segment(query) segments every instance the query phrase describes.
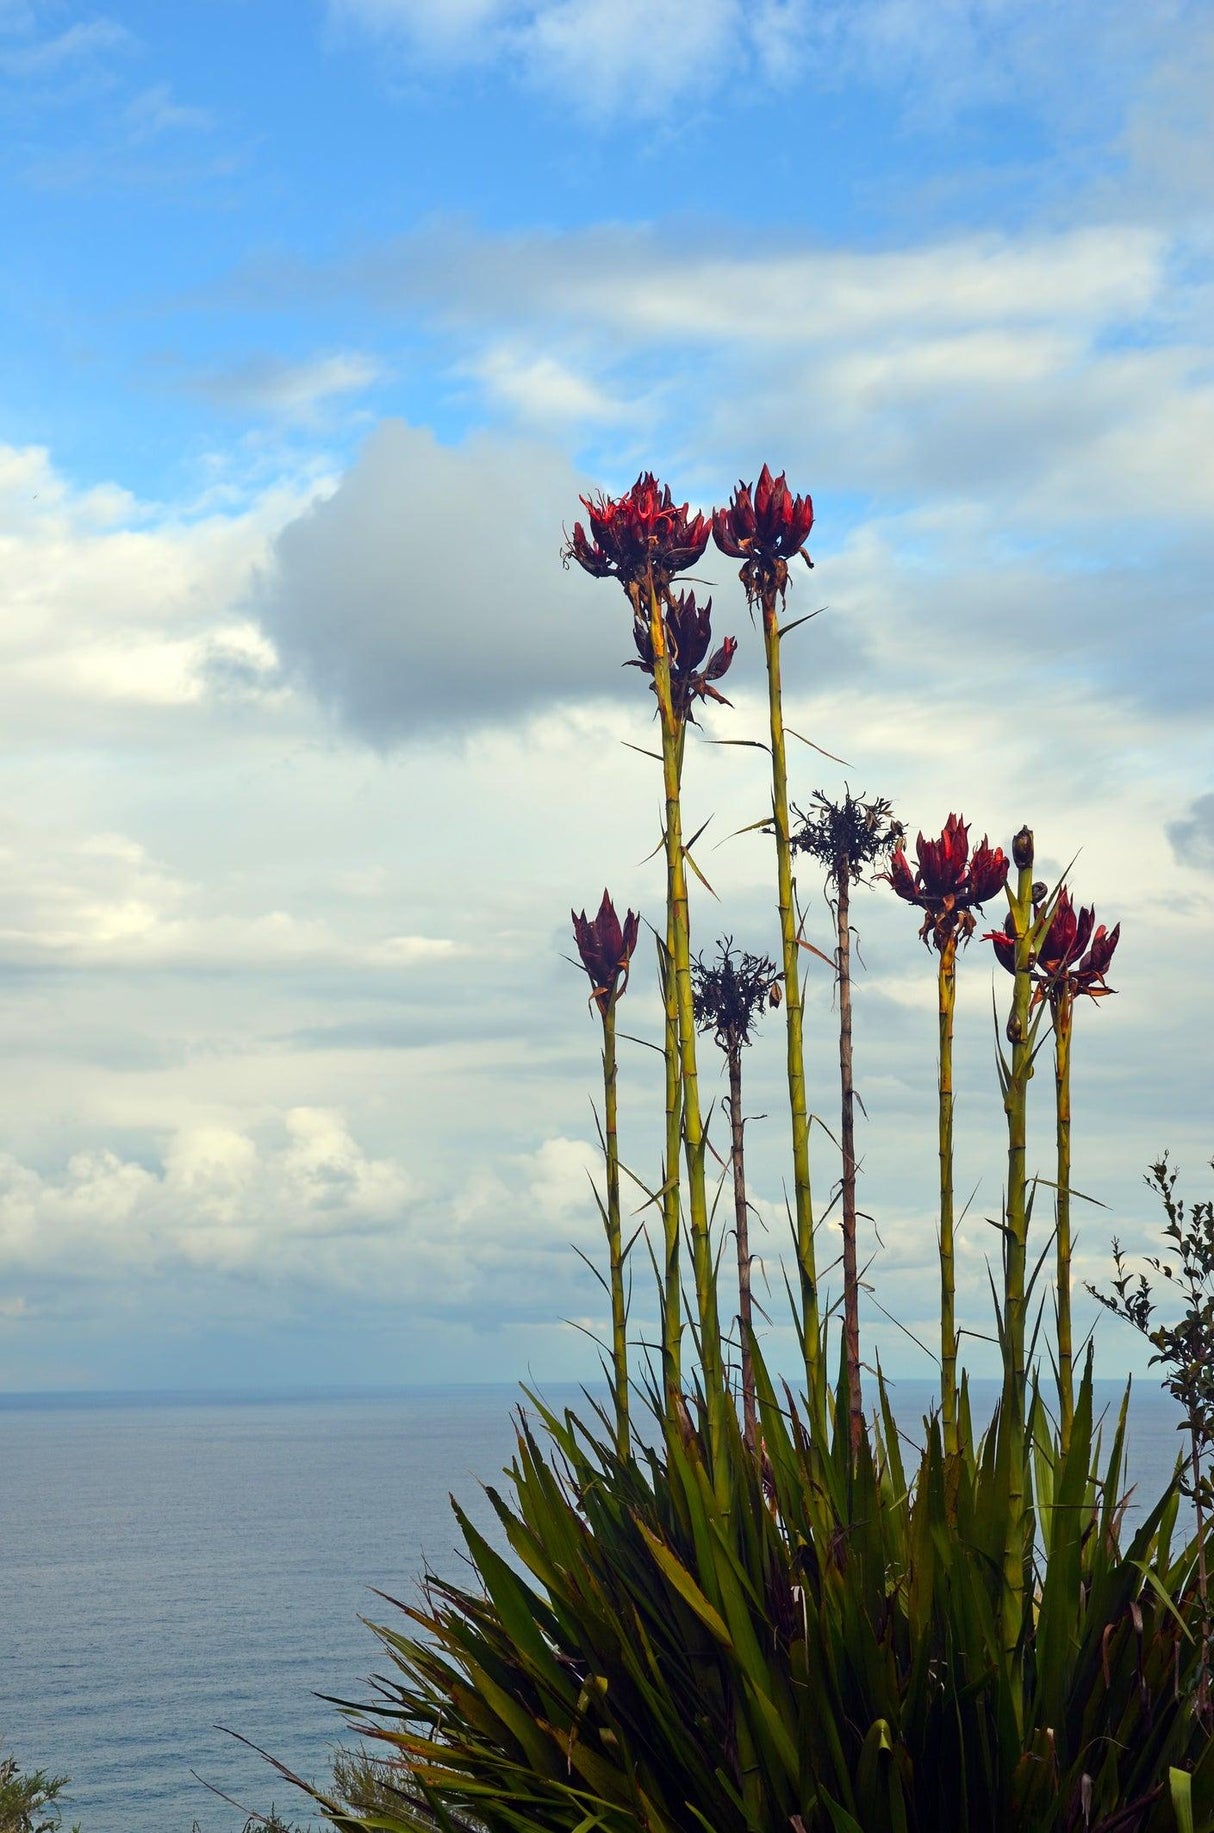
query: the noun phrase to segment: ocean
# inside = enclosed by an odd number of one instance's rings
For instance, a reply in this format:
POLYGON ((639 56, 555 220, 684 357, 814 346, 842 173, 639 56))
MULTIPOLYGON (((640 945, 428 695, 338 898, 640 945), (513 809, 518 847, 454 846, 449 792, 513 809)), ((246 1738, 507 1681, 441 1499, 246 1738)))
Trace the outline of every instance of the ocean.
MULTIPOLYGON (((390 1623, 394 1612, 374 1591, 410 1599, 425 1565, 451 1576, 461 1571, 450 1491, 483 1528, 493 1519, 479 1485, 494 1481, 512 1453, 514 1389, 495 1385, 375 1395, 0 1397, 0 1744, 24 1766, 71 1774, 64 1824, 92 1833, 223 1833, 239 1833, 247 1813, 275 1805, 291 1823, 308 1824, 304 1801, 253 1752, 217 1727, 233 1730, 304 1775, 323 1781, 343 1728, 339 1712, 317 1694, 366 1698, 366 1677, 387 1665, 362 1616, 390 1623)), ((1131 1472, 1143 1496, 1153 1496, 1167 1478, 1179 1444, 1174 1406, 1156 1387, 1136 1383, 1131 1418, 1131 1472)), ((899 1419, 913 1425, 931 1398, 924 1384, 905 1382, 897 1390, 899 1419)), ((578 1390, 553 1387, 545 1397, 575 1403, 578 1390)), ((1101 1399, 1115 1405, 1120 1390, 1105 1382, 1101 1399)))

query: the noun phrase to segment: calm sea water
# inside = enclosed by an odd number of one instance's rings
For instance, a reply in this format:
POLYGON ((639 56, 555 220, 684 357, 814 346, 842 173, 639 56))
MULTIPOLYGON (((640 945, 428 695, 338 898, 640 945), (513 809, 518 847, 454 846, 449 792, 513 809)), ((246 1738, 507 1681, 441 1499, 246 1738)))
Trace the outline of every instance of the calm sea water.
MULTIPOLYGON (((359 1614, 389 1622, 392 1613, 370 1588, 409 1598, 424 1564, 451 1575, 460 1570, 447 1494, 453 1490, 481 1526, 490 1516, 478 1484, 493 1480, 511 1454, 513 1389, 498 1387, 419 1391, 380 1397, 201 1400, 167 1396, 0 1400, 0 1739, 30 1767, 67 1772, 74 1778, 68 1812, 86 1833, 191 1833, 235 1833, 244 1815, 209 1792, 199 1776, 251 1810, 272 1804, 305 1822, 299 1797, 217 1726, 231 1727, 307 1776, 323 1779, 342 1726, 337 1710, 314 1695, 365 1696, 364 1678, 385 1665, 359 1614)), ((1175 1411, 1158 1390, 1142 1383, 1132 1411, 1131 1469, 1145 1496, 1162 1486, 1176 1453, 1175 1411)), ((925 1386, 903 1382, 896 1400, 901 1421, 916 1422, 930 1397, 925 1386)), ((550 1399, 573 1399, 576 1391, 552 1389, 550 1399)))

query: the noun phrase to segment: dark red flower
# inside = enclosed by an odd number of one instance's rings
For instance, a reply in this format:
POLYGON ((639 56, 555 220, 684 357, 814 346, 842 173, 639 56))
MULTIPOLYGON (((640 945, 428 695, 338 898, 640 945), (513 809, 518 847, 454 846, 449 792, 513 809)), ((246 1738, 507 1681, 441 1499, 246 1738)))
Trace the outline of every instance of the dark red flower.
POLYGON ((884 876, 897 895, 926 912, 920 934, 928 947, 934 943, 941 952, 951 936, 967 942, 976 927, 973 911, 1004 888, 1010 863, 1001 848, 990 848, 986 836, 970 854, 968 827, 963 818, 951 813, 939 839, 928 841, 920 831, 916 843, 918 870, 913 872, 902 848, 897 849, 884 876))
POLYGON ((581 961, 591 981, 593 998, 603 1016, 626 988, 630 960, 638 939, 640 916, 629 909, 622 927, 608 893, 605 889, 596 918, 588 919, 584 911, 579 915, 571 910, 575 941, 581 961))
POLYGON ((693 565, 703 555, 712 526, 708 518, 673 503, 669 487, 660 485, 652 473, 644 473, 625 495, 617 499, 601 494, 580 498, 589 518, 590 534, 577 522, 561 554, 567 566, 572 559, 595 577, 617 577, 634 598, 640 586, 651 581, 660 595, 673 575, 693 565))
POLYGON ((789 561, 800 553, 811 565, 803 549, 814 520, 811 497, 794 495, 789 489, 784 472, 774 479, 766 464, 755 487, 739 483, 728 509, 714 509, 711 528, 716 545, 726 555, 744 560, 740 575, 750 601, 769 599, 786 591, 789 561))
MULTIPOLYGON (((711 643, 711 598, 699 607, 693 590, 671 597, 663 615, 670 661, 672 702, 677 718, 694 720, 693 700, 711 698, 726 706, 731 703, 711 685, 728 671, 737 647, 736 639, 728 637, 701 668, 711 643)), ((638 655, 624 665, 638 667, 653 676, 654 663, 651 621, 641 610, 634 619, 633 636, 638 655)))
MULTIPOLYGON (((1066 885, 1060 888, 1054 912, 1031 967, 1035 1004, 1048 997, 1054 1004, 1062 997, 1083 994, 1095 999, 1115 992, 1104 981, 1120 936, 1119 923, 1110 933, 1103 924, 1096 929, 1094 907, 1074 908, 1066 885)), ((1010 972, 1015 972, 1015 918, 1009 911, 1003 928, 982 938, 992 942, 998 961, 1010 972)), ((1039 902, 1034 909, 1035 920, 1039 920, 1044 906, 1039 902)))

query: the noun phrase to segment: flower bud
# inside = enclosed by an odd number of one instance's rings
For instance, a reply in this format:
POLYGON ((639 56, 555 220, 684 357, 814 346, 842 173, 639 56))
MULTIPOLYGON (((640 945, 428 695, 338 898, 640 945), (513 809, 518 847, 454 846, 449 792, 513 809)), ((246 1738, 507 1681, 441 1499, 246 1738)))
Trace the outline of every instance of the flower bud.
POLYGON ((1012 844, 1013 860, 1018 869, 1031 868, 1034 862, 1034 840, 1032 830, 1025 826, 1016 835, 1012 844))

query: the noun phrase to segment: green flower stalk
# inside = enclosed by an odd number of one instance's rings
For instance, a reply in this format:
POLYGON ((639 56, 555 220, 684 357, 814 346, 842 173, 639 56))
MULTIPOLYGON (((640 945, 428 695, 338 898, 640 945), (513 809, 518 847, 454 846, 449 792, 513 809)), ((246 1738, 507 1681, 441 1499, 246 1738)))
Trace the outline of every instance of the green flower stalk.
POLYGON ((1074 997, 1070 988, 1063 986, 1050 1001, 1055 1050, 1056 1162, 1056 1313, 1058 1365, 1060 1443, 1064 1455, 1070 1448, 1074 1419, 1074 1360, 1071 1297, 1071 1265, 1072 1243, 1070 1207, 1071 1153, 1071 1050, 1074 997))
POLYGON ((678 1007, 674 973, 674 943, 673 910, 669 902, 665 947, 661 960, 661 981, 664 1012, 665 1140, 662 1170, 663 1281, 662 1326, 663 1387, 666 1392, 681 1390, 681 1361, 682 1313, 680 1259, 681 1204, 680 1169, 682 1143, 682 1095, 678 1024, 678 1007))
POLYGON ((689 907, 685 848, 682 835, 680 763, 682 722, 674 698, 666 618, 655 586, 649 582, 649 634, 662 740, 662 759, 665 808, 664 829, 668 890, 668 932, 673 943, 672 958, 678 1027, 683 1139, 687 1171, 689 1219, 700 1337, 700 1352, 712 1440, 719 1438, 715 1426, 724 1390, 724 1371, 706 1188, 705 1139, 699 1096, 691 964, 689 907))
POLYGON ((744 1163, 745 1118, 742 1103, 742 1050, 751 1043, 751 1033, 763 1008, 780 1004, 781 990, 775 962, 767 957, 743 952, 735 956, 732 938, 722 938, 717 945, 717 959, 709 966, 699 957, 691 967, 698 1029, 713 1033, 714 1041, 726 1057, 729 1081, 728 1111, 731 1130, 731 1165, 734 1197, 739 1299, 738 1313, 744 1438, 751 1451, 758 1443, 753 1334, 752 1259, 749 1244, 749 1216, 744 1163))
POLYGON ((846 792, 842 802, 832 803, 819 789, 808 814, 795 810, 800 824, 791 835, 791 851, 808 853, 824 866, 834 910, 837 944, 835 957, 839 1004, 839 1053, 841 1100, 841 1196, 844 1292, 844 1334, 848 1392, 849 1442, 853 1464, 859 1455, 864 1432, 859 1314, 860 1272, 858 1267, 853 1039, 850 898, 852 884, 860 882, 873 863, 901 840, 901 825, 889 822, 891 804, 881 797, 869 803, 846 792))
MULTIPOLYGON (((737 644, 730 638, 711 654, 710 602, 698 607, 693 593, 672 594, 671 579, 702 556, 711 527, 704 518, 674 504, 669 490, 645 473, 622 499, 582 498, 590 523, 590 535, 577 523, 564 554, 598 577, 616 577, 624 588, 633 611, 634 665, 650 675, 658 709, 664 794, 663 832, 667 869, 667 990, 672 980, 677 1027, 682 1134, 688 1178, 688 1204, 701 1359, 714 1469, 725 1480, 720 1452, 727 1404, 705 1175, 705 1136, 699 1097, 687 879, 687 855, 682 833, 681 776, 685 727, 697 701, 725 699, 714 685, 729 669, 737 644)), ((666 1234, 668 1313, 675 1242, 666 1234)), ((673 1081, 667 1070, 668 1150, 670 1145, 673 1081)), ((664 1197, 664 1229, 669 1230, 671 1198, 664 1197)))
POLYGON ((1009 863, 1001 848, 990 848, 986 836, 970 855, 968 826, 963 818, 951 813, 939 839, 928 841, 921 832, 916 841, 918 868, 913 872, 901 846, 896 850, 886 877, 897 895, 924 912, 920 938, 938 953, 938 1067, 939 1249, 941 1297, 941 1411, 946 1455, 956 1455, 960 1449, 957 1365, 953 1119, 954 1100, 952 1063, 958 942, 967 943, 976 927, 974 910, 1005 887, 1009 863))
MULTIPOLYGON (((1035 914, 1038 932, 1044 926, 1032 970, 1034 1004, 1048 1003, 1054 1040, 1056 1142, 1056 1299, 1060 1438, 1063 1451, 1069 1450, 1074 1422, 1074 1359, 1071 1301, 1071 1049, 1074 1010, 1077 997, 1103 998, 1114 992, 1104 981, 1121 932, 1119 923, 1111 933, 1102 925, 1096 929, 1094 908, 1075 909, 1065 884, 1045 912, 1043 888, 1038 885, 1035 914)), ((1015 972, 1015 941, 1010 916, 1004 930, 991 935, 999 961, 1010 971, 1015 972)))
POLYGON ((821 1435, 825 1432, 826 1405, 814 1229, 804 1055, 799 922, 792 865, 785 732, 782 703, 780 610, 786 597, 789 561, 799 554, 811 565, 804 546, 814 522, 811 498, 792 495, 783 474, 774 480, 766 464, 754 489, 740 482, 728 508, 713 512, 713 537, 721 552, 744 561, 739 573, 751 607, 761 612, 769 693, 769 724, 772 771, 772 828, 776 848, 778 905, 787 1014, 787 1069, 792 1139, 796 1250, 800 1291, 800 1316, 807 1397, 814 1426, 821 1435))
POLYGON ((607 1191, 604 1222, 608 1245, 612 1333, 612 1382, 618 1454, 626 1459, 630 1449, 627 1335, 627 1309, 621 1212, 618 1131, 616 1033, 615 1007, 626 989, 630 962, 638 937, 639 917, 629 909, 622 926, 606 889, 595 919, 571 911, 575 942, 592 987, 591 1001, 600 1015, 603 1033, 604 1139, 607 1191))
MULTIPOLYGON (((663 1235, 663 1387, 667 1392, 681 1390, 682 1295, 680 1266, 682 1119, 682 1087, 677 988, 674 970, 675 948, 673 901, 668 896, 665 947, 661 953, 660 976, 664 1012, 665 1134, 661 1196, 663 1235)), ((681 789, 686 723, 680 727, 676 760, 677 775, 681 789)))
POLYGON ((999 1063, 1008 1138, 1008 1161, 1003 1234, 1004 1289, 1002 1342, 1004 1365, 1002 1424, 1008 1448, 1008 1484, 1003 1559, 1004 1581, 1002 1636, 1005 1657, 1015 1662, 1025 1621, 1029 1446, 1026 1439, 1027 1390, 1025 1356, 1027 1245, 1029 1210, 1026 1158, 1028 1084, 1032 1076, 1035 1045, 1033 968, 1042 925, 1035 920, 1033 867, 1034 843, 1032 831, 1024 826, 1013 840, 1013 858, 1017 871, 1015 890, 1008 884, 1009 913, 1005 931, 1012 943, 1013 1001, 1005 1031, 1011 1055, 1000 1053, 999 1063))

